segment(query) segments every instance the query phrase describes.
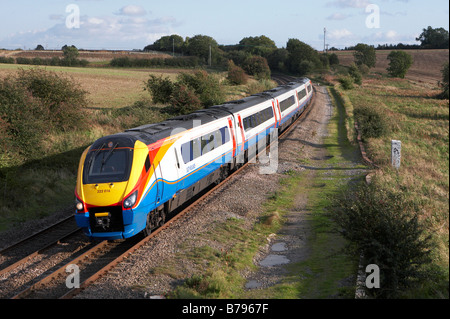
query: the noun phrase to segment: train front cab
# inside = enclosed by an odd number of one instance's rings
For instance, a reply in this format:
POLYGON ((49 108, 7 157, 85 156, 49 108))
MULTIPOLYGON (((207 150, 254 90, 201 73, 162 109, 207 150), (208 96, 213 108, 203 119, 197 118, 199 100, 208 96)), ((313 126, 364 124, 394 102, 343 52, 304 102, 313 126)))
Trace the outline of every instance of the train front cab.
POLYGON ((136 235, 145 227, 148 206, 137 204, 141 202, 143 194, 143 187, 150 177, 150 166, 149 151, 146 144, 124 134, 105 137, 100 139, 89 148, 85 150, 80 160, 77 179, 76 194, 76 207, 75 218, 77 223, 88 237, 111 240, 126 238, 136 235))

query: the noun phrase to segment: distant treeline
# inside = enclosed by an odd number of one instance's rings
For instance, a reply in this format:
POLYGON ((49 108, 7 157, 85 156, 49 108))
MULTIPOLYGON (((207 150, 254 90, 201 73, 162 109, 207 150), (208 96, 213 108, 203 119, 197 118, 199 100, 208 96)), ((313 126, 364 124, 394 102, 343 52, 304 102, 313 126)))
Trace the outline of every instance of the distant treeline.
POLYGON ((201 62, 199 57, 193 56, 188 56, 186 57, 160 58, 154 58, 148 59, 123 57, 115 58, 110 61, 109 65, 113 67, 143 67, 141 68, 150 67, 184 67, 188 68, 195 67, 199 66, 201 62))
POLYGON ((33 58, 19 57, 15 58, 11 57, 0 57, 0 63, 13 64, 37 65, 58 66, 78 66, 85 67, 90 63, 84 59, 68 59, 55 57, 51 58, 41 58, 37 57, 33 58))

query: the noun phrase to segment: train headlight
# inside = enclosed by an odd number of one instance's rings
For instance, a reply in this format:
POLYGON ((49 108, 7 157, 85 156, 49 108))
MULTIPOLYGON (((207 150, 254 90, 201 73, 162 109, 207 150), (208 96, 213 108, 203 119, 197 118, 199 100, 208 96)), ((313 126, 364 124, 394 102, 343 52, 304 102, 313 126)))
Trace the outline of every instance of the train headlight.
POLYGON ((84 210, 84 204, 80 201, 77 199, 76 198, 75 204, 77 211, 81 212, 82 211, 84 210))
POLYGON ((123 205, 124 208, 130 208, 135 204, 137 199, 138 192, 137 190, 134 192, 124 200, 123 205))

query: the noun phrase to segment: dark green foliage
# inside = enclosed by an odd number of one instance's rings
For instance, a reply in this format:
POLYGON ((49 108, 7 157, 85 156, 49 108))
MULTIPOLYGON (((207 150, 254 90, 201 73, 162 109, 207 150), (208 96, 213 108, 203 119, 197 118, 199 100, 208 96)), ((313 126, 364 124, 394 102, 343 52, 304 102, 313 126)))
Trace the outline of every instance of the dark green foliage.
POLYGON ((353 83, 353 78, 350 76, 341 76, 337 79, 345 90, 350 90, 354 88, 353 83))
POLYGON ((353 63, 349 68, 349 74, 352 78, 354 83, 360 85, 362 84, 362 75, 357 65, 353 63))
POLYGON ((443 28, 433 28, 429 25, 427 29, 424 28, 422 33, 420 35, 416 40, 421 42, 421 47, 428 49, 449 49, 449 32, 443 28))
POLYGON ((281 72, 287 72, 288 70, 288 65, 289 53, 290 52, 283 48, 281 49, 277 49, 273 51, 272 52, 269 56, 268 59, 268 63, 271 70, 281 72))
POLYGON ((58 74, 40 69, 30 69, 28 70, 19 70, 16 76, 3 79, 0 83, 0 118, 7 128, 2 130, 2 134, 11 141, 7 143, 26 159, 32 159, 46 155, 41 153, 40 145, 47 134, 54 131, 64 131, 86 127, 84 107, 87 105, 86 92, 81 89, 79 84, 58 74))
POLYGON ((10 64, 14 64, 15 62, 14 58, 10 57, 6 57, 0 56, 0 63, 10 64))
POLYGON ((411 66, 413 62, 413 59, 411 55, 403 51, 391 51, 387 58, 390 61, 387 70, 390 76, 395 77, 404 78, 408 70, 411 66))
POLYGON ((160 103, 164 104, 169 102, 174 88, 172 81, 167 77, 163 78, 163 76, 158 77, 154 75, 150 75, 150 77, 145 85, 145 89, 149 91, 152 97, 154 103, 160 103))
POLYGON ((265 57, 268 57, 273 51, 277 49, 274 41, 267 37, 263 35, 255 37, 246 37, 242 39, 239 43, 239 49, 254 55, 265 57))
POLYGON ((402 192, 395 193, 382 189, 374 184, 368 186, 364 184, 357 190, 344 193, 333 204, 334 209, 332 214, 343 236, 354 244, 355 253, 364 257, 363 264, 364 269, 368 264, 376 264, 380 269, 380 288, 368 290, 368 293, 377 298, 395 298, 404 294, 406 289, 424 280, 426 274, 423 267, 431 262, 429 254, 431 243, 429 238, 424 238, 424 228, 419 224, 417 212, 418 208, 413 204, 406 201, 402 192))
POLYGON ((307 44, 297 39, 289 39, 288 43, 286 48, 289 53, 289 58, 287 61, 287 65, 290 72, 299 76, 303 76, 310 72, 315 68, 321 68, 322 66, 319 55, 317 51, 307 44))
POLYGON ((386 116, 381 111, 374 107, 370 106, 360 106, 354 110, 354 115, 357 122, 358 122, 361 133, 363 139, 372 138, 376 138, 384 136, 389 132, 389 125, 386 116))
POLYGON ((334 53, 330 54, 328 56, 330 66, 339 65, 340 62, 339 59, 338 55, 334 53))
POLYGON ((234 85, 239 85, 246 84, 248 80, 248 77, 244 70, 240 67, 235 65, 232 60, 230 60, 228 66, 228 74, 227 78, 230 83, 234 85))
POLYGON ((376 63, 376 52, 374 47, 366 44, 360 43, 355 46, 354 50, 355 50, 354 54, 355 62, 358 66, 363 64, 369 67, 370 68, 375 67, 376 63))
POLYGON ((174 107, 176 112, 182 114, 186 114, 194 111, 201 108, 201 101, 192 88, 181 84, 177 83, 174 85, 174 89, 170 99, 170 104, 174 107))
POLYGON ((242 67, 249 75, 252 75, 259 79, 266 79, 270 78, 271 72, 266 58, 258 56, 251 56, 250 58, 246 59, 242 67))
POLYGON ((193 74, 185 73, 181 73, 178 77, 177 82, 173 83, 169 78, 157 77, 152 74, 146 84, 146 89, 150 92, 155 103, 171 104, 174 108, 174 112, 184 113, 195 110, 202 106, 205 107, 224 103, 225 97, 220 85, 218 78, 203 71, 198 71, 193 74))
POLYGON ((137 58, 131 59, 128 57, 115 58, 110 61, 110 66, 115 67, 138 67, 142 68, 161 67, 169 67, 192 68, 200 65, 200 58, 192 56, 190 57, 185 57, 163 58, 155 58, 149 59, 137 58))
POLYGON ((152 44, 152 45, 145 46, 144 51, 148 51, 152 50, 161 51, 171 52, 175 51, 177 53, 182 53, 183 48, 184 44, 184 40, 181 36, 177 35, 171 35, 169 36, 164 36, 159 39, 152 44))
POLYGON ((219 79, 215 76, 204 71, 198 71, 193 74, 187 73, 181 73, 178 77, 178 83, 187 87, 193 90, 200 100, 203 107, 206 107, 214 105, 221 104, 225 102, 225 98, 224 94, 220 85, 219 79))

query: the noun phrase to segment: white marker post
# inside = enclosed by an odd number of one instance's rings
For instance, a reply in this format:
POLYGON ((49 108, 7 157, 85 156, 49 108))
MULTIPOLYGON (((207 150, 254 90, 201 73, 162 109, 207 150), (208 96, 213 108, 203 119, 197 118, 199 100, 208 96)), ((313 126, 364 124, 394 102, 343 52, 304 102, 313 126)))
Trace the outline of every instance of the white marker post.
POLYGON ((399 169, 401 164, 401 141, 396 140, 392 140, 391 143, 391 160, 392 166, 396 168, 397 169, 399 169))

